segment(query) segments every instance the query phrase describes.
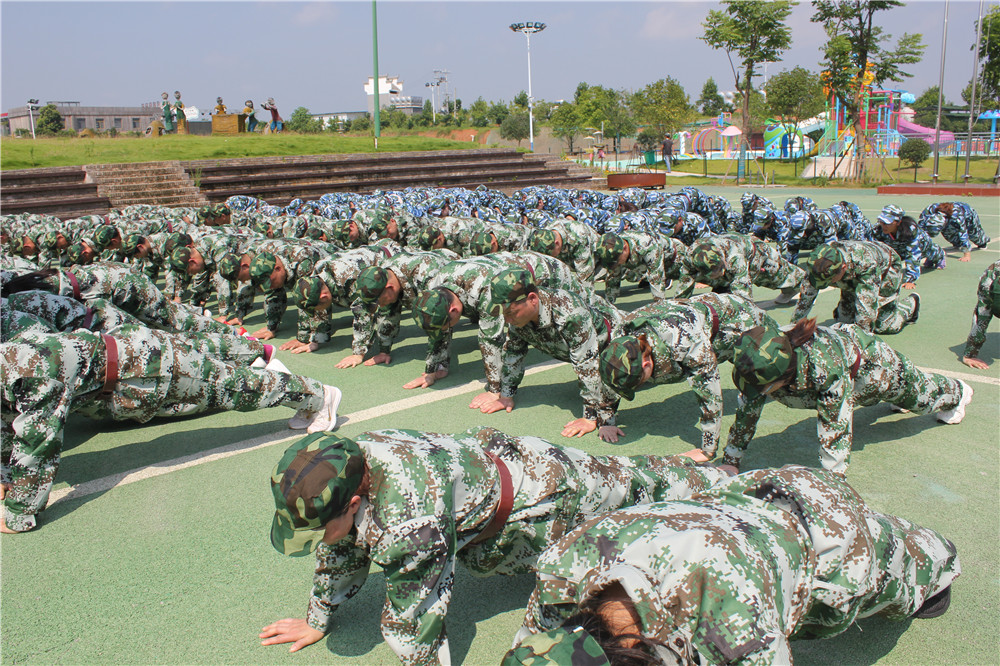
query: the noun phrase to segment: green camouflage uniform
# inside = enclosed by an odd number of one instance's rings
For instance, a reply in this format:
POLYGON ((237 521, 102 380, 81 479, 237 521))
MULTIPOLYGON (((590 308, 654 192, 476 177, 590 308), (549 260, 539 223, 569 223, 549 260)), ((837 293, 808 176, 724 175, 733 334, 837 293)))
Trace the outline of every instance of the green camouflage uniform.
POLYGON ((569 220, 563 220, 547 224, 545 228, 559 233, 562 240, 562 250, 558 258, 572 268, 578 280, 590 289, 593 289, 596 266, 594 259, 594 251, 600 241, 600 237, 592 226, 582 223, 569 220))
POLYGON ((324 633, 330 631, 334 610, 362 588, 372 563, 378 564, 385 573, 387 597, 382 616, 382 632, 386 641, 403 662, 412 664, 451 663, 444 622, 451 599, 456 558, 478 577, 495 574, 515 575, 532 571, 538 553, 583 520, 621 507, 689 496, 725 478, 725 472, 681 457, 630 456, 595 456, 534 437, 511 437, 491 428, 476 428, 455 436, 403 430, 385 430, 365 433, 355 439, 370 470, 371 486, 354 520, 352 534, 332 545, 320 544, 316 550, 317 565, 308 612, 308 625, 324 633), (512 511, 500 532, 478 543, 472 542, 489 525, 500 497, 499 471, 484 450, 490 450, 507 465, 515 491, 512 511))
POLYGON ((736 295, 707 293, 688 299, 672 299, 649 304, 626 315, 619 333, 626 335, 646 334, 653 351, 653 373, 647 384, 653 385, 678 382, 687 379, 700 405, 701 411, 699 426, 702 431, 701 449, 709 458, 716 455, 720 438, 723 403, 719 365, 732 359, 736 343, 745 330, 773 320, 751 301, 736 295), (714 325, 713 310, 718 322, 717 329, 714 325))
MULTIPOLYGON (((899 333, 915 312, 915 302, 913 298, 899 299, 904 273, 902 261, 890 247, 879 242, 859 241, 835 241, 827 245, 838 248, 844 256, 846 271, 843 277, 830 285, 841 290, 840 302, 833 316, 842 323, 855 323, 866 331, 882 334, 899 333)), ((792 322, 804 318, 808 315, 819 292, 818 288, 808 281, 803 285, 798 306, 792 316, 792 322)))
POLYGON ((506 340, 503 346, 500 392, 501 397, 513 398, 524 376, 524 361, 530 345, 561 361, 571 363, 578 377, 578 384, 584 405, 582 417, 597 422, 598 427, 615 424, 615 414, 619 400, 617 395, 603 384, 598 368, 599 353, 611 339, 612 332, 621 325, 624 314, 601 297, 594 295, 584 297, 565 290, 539 288, 537 292, 539 300, 538 323, 530 322, 522 327, 508 326, 506 340))
POLYGON ((783 257, 778 249, 765 241, 746 234, 731 233, 699 239, 688 256, 689 262, 700 247, 707 247, 716 252, 721 262, 721 276, 697 270, 689 263, 688 270, 694 281, 706 283, 715 290, 721 290, 753 300, 753 286, 775 289, 800 289, 806 278, 806 272, 783 257))
POLYGON ((264 309, 267 329, 273 333, 277 332, 287 308, 287 291, 294 289, 297 279, 313 276, 315 266, 322 260, 329 257, 331 253, 321 247, 325 244, 315 244, 299 239, 286 239, 282 238, 256 244, 252 247, 256 258, 263 252, 269 252, 281 261, 287 273, 287 277, 284 286, 278 289, 270 289, 268 278, 257 280, 251 278, 251 282, 262 286, 265 294, 264 309))
POLYGON ((250 236, 224 233, 213 233, 201 237, 195 240, 194 247, 201 255, 205 264, 205 270, 191 278, 190 295, 193 304, 207 303, 212 289, 216 292, 218 303, 217 309, 219 314, 235 313, 235 298, 234 289, 235 283, 221 276, 218 271, 218 264, 227 255, 231 254, 239 258, 261 239, 250 236))
POLYGON ((402 248, 394 241, 383 239, 375 244, 339 252, 317 263, 312 275, 320 278, 328 287, 332 296, 332 305, 323 311, 310 313, 300 310, 296 340, 300 342, 327 342, 332 334, 332 314, 333 306, 350 309, 354 317, 352 349, 353 353, 364 355, 358 349, 366 349, 374 317, 359 299, 355 286, 356 278, 365 268, 376 265, 382 260, 392 256, 402 248))
POLYGON ((352 345, 352 354, 366 355, 377 337, 380 353, 390 354, 394 342, 399 334, 403 311, 411 309, 419 293, 426 289, 429 282, 436 277, 444 266, 459 258, 454 252, 445 249, 426 251, 408 249, 388 257, 379 259, 377 265, 381 268, 392 272, 400 282, 401 291, 395 303, 383 308, 373 304, 365 309, 362 317, 355 317, 354 324, 355 336, 352 345))
MULTIPOLYGON (((937 532, 871 509, 838 474, 792 466, 740 474, 690 498, 616 511, 590 519, 543 552, 537 563, 537 582, 515 644, 535 633, 556 630, 585 602, 612 584, 620 584, 635 605, 642 635, 666 644, 656 648, 659 663, 772 665, 792 663, 791 639, 829 638, 844 632, 858 619, 878 614, 892 620, 905 620, 918 611, 926 600, 949 587, 961 572, 955 546, 937 532)), ((543 641, 538 647, 543 653, 554 645, 543 641)))
POLYGON ((1000 303, 995 293, 998 289, 997 284, 1000 279, 1000 259, 988 267, 980 280, 977 292, 977 303, 973 313, 973 322, 963 355, 969 358, 976 358, 985 342, 987 329, 992 319, 1000 310, 1000 303))
MULTIPOLYGON (((428 291, 441 286, 452 291, 462 303, 463 314, 479 326, 478 341, 484 364, 487 392, 498 393, 500 389, 502 354, 501 350, 505 340, 504 321, 500 312, 492 313, 490 284, 493 277, 506 269, 520 267, 530 271, 538 286, 565 290, 590 295, 591 291, 580 284, 568 266, 557 259, 534 252, 524 251, 515 253, 498 252, 483 256, 458 260, 443 266, 438 275, 427 284, 428 291)), ((449 367, 450 345, 452 333, 450 329, 442 335, 430 336, 424 372, 429 374, 449 367)))
POLYGON ((687 247, 679 240, 661 236, 655 236, 639 231, 624 231, 618 234, 629 246, 629 255, 623 265, 597 268, 594 281, 604 279, 605 283, 605 298, 614 305, 620 294, 620 288, 623 277, 635 282, 648 280, 653 300, 660 300, 666 297, 665 292, 672 280, 685 278, 684 259, 687 253, 687 247))
POLYGON ((957 406, 962 396, 962 386, 958 380, 920 370, 907 358, 856 325, 840 324, 831 327, 817 327, 814 339, 795 349, 796 374, 793 382, 768 394, 749 398, 743 394, 739 395, 735 422, 729 433, 724 462, 738 466, 745 450, 753 437, 764 403, 769 396, 789 407, 816 410, 821 465, 825 469, 842 473, 846 472, 853 441, 853 411, 855 407, 871 406, 883 401, 920 414, 950 410, 957 406))
POLYGON ((13 484, 4 501, 5 525, 18 532, 33 529, 36 514, 45 507, 59 462, 64 427, 70 410, 92 417, 145 422, 157 416, 191 414, 214 410, 252 411, 281 404, 297 409, 320 410, 325 393, 321 383, 304 377, 228 365, 188 346, 184 337, 144 328, 124 326, 116 332, 120 376, 110 395, 103 395, 107 354, 104 339, 98 334, 80 330, 70 334, 25 332, 0 344, 0 368, 3 378, 1 390, 3 409, 2 482, 13 484))

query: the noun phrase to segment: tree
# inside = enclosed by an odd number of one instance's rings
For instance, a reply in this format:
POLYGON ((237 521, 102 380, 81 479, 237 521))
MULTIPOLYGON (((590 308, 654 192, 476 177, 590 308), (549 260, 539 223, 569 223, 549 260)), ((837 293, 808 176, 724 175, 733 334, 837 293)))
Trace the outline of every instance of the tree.
POLYGON ((724 101, 721 95, 719 94, 717 84, 711 76, 704 84, 700 97, 696 104, 703 114, 714 117, 723 111, 724 107, 724 101))
MULTIPOLYGON (((995 103, 1000 99, 1000 6, 994 4, 982 19, 982 28, 979 49, 979 54, 981 65, 980 84, 982 88, 982 99, 991 101, 995 103)), ((984 103, 984 107, 998 108, 984 103)))
MULTIPOLYGON (((519 147, 522 140, 529 138, 529 120, 526 112, 517 111, 508 115, 500 125, 500 134, 502 139, 517 141, 519 147)), ((537 136, 537 128, 535 132, 537 136)))
POLYGON ((768 80, 766 91, 767 95, 766 100, 769 111, 778 118, 787 131, 794 131, 794 126, 803 120, 816 116, 824 109, 825 97, 819 75, 797 66, 789 71, 783 71, 768 80))
POLYGON ((300 106, 293 111, 289 121, 284 123, 286 129, 293 132, 302 133, 318 133, 322 131, 322 122, 318 119, 313 118, 307 108, 300 106))
POLYGON ((711 10, 703 25, 705 32, 701 39, 715 49, 725 50, 732 66, 736 89, 742 94, 740 129, 744 132, 742 141, 746 142, 749 136, 750 104, 753 77, 757 74, 758 66, 765 62, 779 62, 782 54, 791 44, 791 28, 785 23, 794 3, 789 0, 724 0, 725 11, 711 10), (734 53, 741 61, 741 71, 737 72, 733 59, 734 53))
MULTIPOLYGON (((902 70, 901 66, 920 63, 925 46, 922 42, 922 35, 904 33, 891 49, 887 43, 893 38, 873 22, 875 14, 904 4, 899 0, 813 0, 816 11, 810 21, 823 24, 828 40, 823 49, 824 58, 821 64, 825 69, 823 76, 826 84, 839 98, 852 120, 855 137, 864 137, 864 129, 861 114, 866 86, 880 86, 887 81, 898 81, 913 76, 902 70)), ((862 157, 873 149, 869 141, 855 140, 852 145, 855 158, 853 178, 860 179, 864 170, 862 157)))
POLYGON ((635 135, 637 126, 634 116, 627 103, 628 95, 623 91, 597 86, 580 85, 577 90, 577 105, 580 111, 580 115, 585 127, 602 128, 605 137, 614 137, 616 150, 620 150, 620 138, 635 135))
POLYGON ((573 154, 574 149, 574 143, 577 136, 583 132, 584 126, 577 106, 572 103, 564 103, 557 108, 552 114, 549 123, 553 135, 567 142, 569 153, 573 154))
POLYGON ((487 116, 490 121, 497 125, 502 125, 503 121, 507 118, 510 113, 510 110, 508 106, 499 102, 495 102, 490 105, 487 116))
POLYGON ((481 96, 472 103, 469 109, 472 125, 478 127, 483 127, 489 124, 489 104, 481 96))
POLYGON ((927 159, 931 152, 931 147, 927 142, 922 139, 914 137, 908 139, 900 145, 898 153, 899 160, 904 163, 913 167, 914 171, 914 182, 917 182, 917 168, 927 159))
POLYGON ((65 128, 64 122, 55 105, 53 104, 48 104, 40 108, 36 128, 36 132, 41 134, 52 135, 57 134, 65 128))
POLYGON ((350 125, 350 131, 363 132, 370 130, 373 124, 369 113, 365 113, 365 115, 354 119, 350 125))
POLYGON ((514 97, 513 101, 513 105, 524 109, 528 109, 529 100, 528 95, 526 91, 522 90, 514 97))
POLYGON ((680 83, 670 76, 647 85, 631 97, 630 105, 638 122, 650 126, 661 136, 674 133, 690 120, 693 114, 688 97, 680 83))

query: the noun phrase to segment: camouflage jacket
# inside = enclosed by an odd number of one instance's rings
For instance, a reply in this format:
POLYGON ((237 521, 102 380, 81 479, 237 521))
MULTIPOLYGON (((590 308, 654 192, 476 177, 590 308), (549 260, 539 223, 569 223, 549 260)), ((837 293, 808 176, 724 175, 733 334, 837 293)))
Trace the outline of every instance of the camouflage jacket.
POLYGON ((970 358, 978 357, 980 350, 984 344, 988 327, 993 317, 993 312, 991 305, 993 298, 991 292, 993 286, 1000 278, 1000 259, 989 266, 984 273, 978 285, 976 306, 973 312, 973 322, 963 355, 970 358))
MULTIPOLYGON (((570 290, 580 294, 592 294, 591 290, 579 283, 569 267, 557 259, 531 251, 513 253, 501 252, 452 262, 442 267, 438 275, 427 283, 427 289, 444 287, 454 292, 462 303, 463 314, 479 324, 478 341, 483 358, 487 392, 498 393, 500 388, 501 349, 505 340, 503 316, 499 313, 492 313, 490 284, 493 277, 505 269, 519 266, 531 272, 538 286, 570 290)), ((425 372, 430 373, 441 367, 448 367, 452 331, 449 329, 445 334, 429 339, 425 372)))
POLYGON ((558 258, 569 266, 576 275, 578 280, 589 288, 593 288, 595 268, 594 251, 599 241, 599 236, 594 229, 586 224, 569 220, 562 220, 545 225, 546 228, 559 233, 562 239, 562 249, 558 258))
MULTIPOLYGON (((891 248, 882 243, 865 241, 836 241, 831 244, 839 248, 844 255, 846 270, 842 278, 829 286, 842 289, 842 299, 853 300, 855 309, 855 323, 867 331, 872 331, 880 309, 887 303, 897 299, 902 282, 903 271, 901 259, 891 248)), ((799 303, 790 320, 795 321, 807 317, 820 290, 807 281, 803 286, 799 303)))
POLYGON ((740 474, 690 498, 611 512, 594 518, 575 529, 539 556, 536 586, 530 598, 526 618, 515 642, 535 633, 555 629, 576 612, 579 605, 617 582, 635 605, 642 634, 663 643, 655 648, 661 663, 734 663, 764 666, 793 663, 789 639, 830 637, 844 632, 856 619, 879 613, 897 621, 910 617, 926 600, 949 585, 961 572, 955 549, 942 535, 899 518, 874 512, 838 474, 789 466, 740 474))
POLYGON ((932 242, 924 231, 916 225, 906 227, 901 223, 895 234, 885 233, 880 226, 874 230, 874 240, 889 246, 902 260, 904 267, 904 273, 903 282, 915 283, 921 274, 922 249, 923 241, 932 242))
POLYGON ((738 340, 745 330, 767 323, 775 324, 768 315, 751 301, 735 295, 707 293, 688 299, 673 299, 650 304, 625 315, 620 334, 628 335, 646 334, 653 349, 653 373, 649 381, 651 385, 678 382, 686 378, 694 391, 701 408, 700 427, 702 431, 701 449, 710 458, 716 456, 720 435, 723 404, 719 364, 731 360, 738 340))
POLYGON ((621 325, 624 314, 599 296, 582 297, 574 293, 559 289, 538 289, 539 302, 538 323, 530 322, 522 327, 508 326, 507 338, 503 348, 500 395, 513 398, 524 375, 524 360, 530 345, 559 360, 571 363, 576 373, 584 406, 582 416, 589 420, 596 420, 599 426, 614 424, 618 400, 617 395, 603 384, 598 369, 599 352, 610 342, 611 332, 621 325))
POLYGON ((710 466, 699 466, 684 457, 625 456, 592 456, 573 448, 559 446, 535 437, 513 437, 484 426, 454 436, 403 430, 385 430, 366 433, 354 439, 362 449, 371 475, 371 487, 357 514, 351 535, 330 546, 319 544, 307 623, 319 631, 329 632, 334 610, 361 589, 373 561, 385 571, 387 599, 382 617, 382 636, 405 664, 451 663, 444 623, 451 597, 456 559, 478 576, 532 572, 538 553, 578 524, 601 513, 622 507, 688 496, 721 480, 727 474, 710 466), (484 450, 494 452, 508 467, 515 492, 512 513, 499 533, 478 543, 472 543, 491 521, 500 495, 499 472, 484 450))
POLYGON ((623 265, 597 269, 595 280, 605 279, 605 297, 611 304, 615 303, 619 295, 622 278, 626 275, 635 282, 644 279, 649 281, 653 299, 664 299, 666 290, 670 281, 682 278, 685 274, 683 261, 687 251, 687 246, 677 239, 648 234, 641 231, 624 231, 619 234, 629 247, 629 255, 623 265))
MULTIPOLYGON (((720 254, 725 267, 723 274, 718 278, 712 278, 710 274, 697 273, 690 264, 691 255, 688 255, 688 272, 694 281, 706 283, 715 290, 727 292, 753 300, 753 285, 774 289, 799 287, 805 277, 805 272, 785 259, 776 248, 761 240, 750 235, 733 233, 708 238, 699 242, 708 244, 720 254)), ((693 282, 688 291, 693 291, 693 282)))

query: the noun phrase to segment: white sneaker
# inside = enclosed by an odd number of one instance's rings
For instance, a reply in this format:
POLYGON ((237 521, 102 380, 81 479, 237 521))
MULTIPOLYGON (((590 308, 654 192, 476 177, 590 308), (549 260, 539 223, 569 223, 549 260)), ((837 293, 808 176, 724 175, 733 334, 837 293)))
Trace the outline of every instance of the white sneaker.
POLYGON ((318 412, 300 409, 295 414, 288 422, 288 427, 293 430, 306 430, 318 412))
POLYGON ((250 366, 251 369, 264 369, 268 366, 263 357, 259 357, 253 361, 250 366))
POLYGON ((335 429, 337 425, 337 412, 342 396, 342 392, 336 387, 324 385, 324 402, 323 406, 313 417, 307 428, 309 434, 328 431, 335 429))
POLYGON ((781 293, 774 299, 774 303, 779 304, 787 304, 791 302, 794 298, 796 294, 793 292, 788 293, 781 293))
POLYGON ((286 374, 292 374, 290 370, 277 358, 273 358, 265 364, 265 368, 271 371, 278 372, 286 374))
POLYGON ((906 409, 894 404, 890 404, 890 410, 895 413, 910 413, 910 410, 906 409))
POLYGON ((959 381, 962 386, 962 394, 958 405, 953 409, 940 412, 937 415, 937 420, 947 424, 959 424, 964 418, 967 405, 971 402, 974 393, 973 388, 963 381, 959 381))

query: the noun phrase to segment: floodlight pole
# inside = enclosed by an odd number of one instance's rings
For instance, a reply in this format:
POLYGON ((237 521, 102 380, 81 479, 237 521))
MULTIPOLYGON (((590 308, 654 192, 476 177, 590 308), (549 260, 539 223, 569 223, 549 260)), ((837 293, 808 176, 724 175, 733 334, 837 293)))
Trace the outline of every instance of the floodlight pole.
POLYGON ((965 165, 965 172, 963 176, 963 182, 967 184, 970 178, 970 163, 972 147, 973 126, 975 122, 976 106, 977 80, 979 76, 979 50, 982 34, 983 0, 980 0, 975 48, 973 75, 971 84, 970 105, 965 165))
POLYGON ((29 113, 30 126, 33 140, 36 138, 34 121, 33 118, 33 110, 38 103, 39 103, 39 99, 30 99, 27 101, 27 105, 29 113))
POLYGON ((432 94, 432 123, 436 125, 436 98, 435 94, 436 88, 440 83, 431 83, 427 82, 429 83, 425 83, 425 87, 430 87, 432 94))
POLYGON ((933 171, 932 182, 937 185, 939 175, 939 165, 940 131, 943 95, 943 87, 945 68, 945 62, 947 35, 948 15, 950 0, 946 0, 945 4, 944 13, 940 68, 939 79, 939 91, 935 130, 933 171))
POLYGON ((527 44, 528 84, 529 135, 530 149, 534 153, 533 116, 533 101, 531 81, 530 40, 530 34, 545 30, 546 24, 538 22, 527 22, 525 23, 514 23, 509 26, 512 31, 517 32, 521 32, 525 35, 527 44))
POLYGON ((376 0, 372 0, 372 24, 373 46, 374 75, 373 79, 374 89, 374 147, 377 152, 378 149, 378 140, 380 136, 380 106, 379 83, 378 49, 377 34, 377 15, 376 0))

